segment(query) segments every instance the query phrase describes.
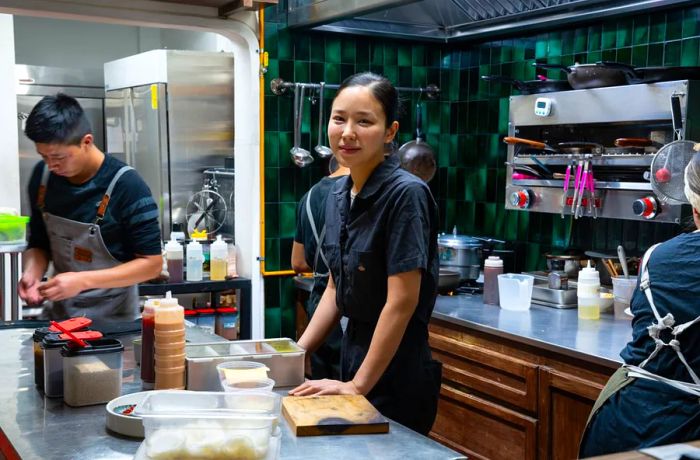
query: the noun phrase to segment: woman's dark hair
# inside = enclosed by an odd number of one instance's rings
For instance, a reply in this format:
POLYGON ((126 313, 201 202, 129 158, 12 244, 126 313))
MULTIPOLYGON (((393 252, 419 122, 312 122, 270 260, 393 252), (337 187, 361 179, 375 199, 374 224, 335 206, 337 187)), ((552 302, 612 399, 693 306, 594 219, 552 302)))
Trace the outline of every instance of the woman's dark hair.
POLYGON ((399 99, 397 90, 387 78, 370 72, 365 72, 352 75, 344 80, 338 89, 336 96, 348 87, 359 86, 367 87, 371 91, 373 96, 378 100, 383 109, 386 119, 385 124, 387 128, 398 118, 399 103, 399 99))
POLYGON ((47 96, 41 99, 34 107, 27 118, 24 131, 26 136, 34 142, 39 143, 73 145, 79 145, 84 135, 92 133, 91 126, 82 108, 75 98, 59 93, 54 96, 47 96))

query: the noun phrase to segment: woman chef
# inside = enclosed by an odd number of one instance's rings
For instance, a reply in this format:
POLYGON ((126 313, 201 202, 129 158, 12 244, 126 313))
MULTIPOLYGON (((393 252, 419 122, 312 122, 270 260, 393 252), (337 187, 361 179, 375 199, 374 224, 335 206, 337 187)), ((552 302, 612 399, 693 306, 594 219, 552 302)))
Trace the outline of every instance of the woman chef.
POLYGON ((384 146, 393 140, 398 128, 396 117, 398 98, 396 90, 387 79, 370 73, 362 73, 350 77, 342 83, 334 100, 328 128, 330 145, 340 162, 350 167, 350 175, 337 181, 329 196, 326 211, 326 234, 323 246, 331 273, 329 282, 313 318, 298 344, 313 353, 342 315, 349 317, 341 348, 341 380, 311 380, 290 391, 291 395, 364 394, 382 414, 420 433, 428 433, 435 419, 441 374, 441 365, 432 359, 428 343, 428 324, 436 298, 438 275, 436 206, 428 186, 417 177, 400 168, 397 157, 384 157, 384 146))
POLYGON ((157 207, 147 186, 136 171, 109 155, 105 155, 95 144, 90 125, 79 103, 68 95, 46 96, 33 108, 26 121, 25 133, 34 143, 42 159, 33 170, 28 189, 32 208, 28 248, 23 255, 23 272, 19 285, 19 296, 30 304, 39 304, 48 299, 43 313, 51 319, 79 316, 117 320, 130 320, 138 317, 138 300, 137 283, 154 278, 160 273, 162 262, 157 207), (51 261, 56 274, 46 282, 41 281, 51 261))

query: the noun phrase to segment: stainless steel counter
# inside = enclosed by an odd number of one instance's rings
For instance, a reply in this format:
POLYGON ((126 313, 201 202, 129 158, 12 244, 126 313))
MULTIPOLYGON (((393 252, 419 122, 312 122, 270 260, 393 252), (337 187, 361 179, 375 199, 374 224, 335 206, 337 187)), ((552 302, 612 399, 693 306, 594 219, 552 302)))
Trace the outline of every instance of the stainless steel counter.
POLYGON ((622 362, 619 353, 632 337, 631 320, 613 319, 612 314, 602 313, 600 320, 579 320, 576 309, 565 310, 533 305, 530 310, 523 312, 506 311, 497 306, 484 305, 480 295, 458 295, 456 296, 438 296, 433 314, 434 318, 522 343, 609 367, 618 367, 622 362))
MULTIPOLYGON (((107 431, 105 427, 105 410, 103 405, 74 408, 64 405, 60 399, 47 398, 35 388, 33 371, 32 330, 26 329, 0 330, 0 408, 0 438, 3 434, 22 459, 132 459, 142 440, 124 437, 107 431)), ((328 459, 340 460, 347 459, 452 459, 461 457, 457 453, 394 422, 390 422, 390 434, 305 437, 296 438, 284 423, 280 458, 289 460, 328 459)), ((141 391, 140 379, 134 369, 130 340, 123 339, 127 349, 124 356, 124 379, 123 394, 141 391)), ((0 447, 5 443, 0 439, 0 447)))

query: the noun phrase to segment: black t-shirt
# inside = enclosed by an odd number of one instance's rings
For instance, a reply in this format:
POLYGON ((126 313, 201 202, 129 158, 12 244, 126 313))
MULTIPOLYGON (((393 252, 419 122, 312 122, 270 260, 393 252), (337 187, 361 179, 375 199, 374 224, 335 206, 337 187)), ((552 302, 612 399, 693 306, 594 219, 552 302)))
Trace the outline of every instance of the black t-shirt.
MULTIPOLYGON (((161 239, 157 206, 147 185, 135 170, 130 170, 121 176, 112 193, 100 230, 107 249, 118 260, 124 262, 134 259, 136 254, 143 255, 157 255, 161 253, 161 239)), ((54 215, 85 223, 93 222, 96 216, 98 206, 113 177, 125 164, 111 155, 105 155, 105 160, 93 178, 82 184, 77 185, 70 183, 67 178, 53 174, 49 176, 45 201, 45 210, 54 215)), ((36 247, 44 249, 50 253, 50 244, 41 212, 37 205, 37 195, 45 162, 41 161, 34 167, 28 186, 28 194, 33 207, 29 227, 29 235, 28 248, 36 247)))
POLYGON ((313 232, 310 219, 308 217, 306 203, 310 196, 310 206, 313 218, 315 222, 317 234, 321 237, 322 230, 325 224, 325 215, 326 201, 333 186, 342 176, 336 177, 324 177, 318 182, 303 196, 298 205, 297 210, 297 218, 296 231, 294 241, 304 245, 304 252, 306 263, 317 273, 323 274, 328 272, 328 268, 319 255, 315 267, 314 264, 316 258, 317 242, 313 232))
POLYGON ((421 283, 418 303, 413 319, 424 325, 428 324, 436 299, 439 264, 437 250, 437 233, 438 217, 436 204, 427 185, 414 175, 400 168, 397 157, 389 157, 374 170, 351 206, 349 193, 353 184, 351 176, 347 176, 336 183, 327 201, 326 220, 326 235, 323 246, 337 289, 336 302, 344 316, 366 323, 376 323, 387 299, 387 281, 389 276, 418 269, 422 271, 421 283))

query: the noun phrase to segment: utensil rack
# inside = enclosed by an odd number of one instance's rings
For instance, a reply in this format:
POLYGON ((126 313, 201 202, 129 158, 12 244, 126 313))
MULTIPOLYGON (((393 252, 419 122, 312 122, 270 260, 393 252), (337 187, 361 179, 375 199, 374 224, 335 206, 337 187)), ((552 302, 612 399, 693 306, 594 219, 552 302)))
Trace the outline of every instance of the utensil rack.
MULTIPOLYGON (((288 82, 280 78, 276 78, 271 81, 270 86, 272 92, 277 96, 285 94, 287 90, 292 89, 297 85, 309 89, 320 89, 320 83, 296 82, 288 82)), ((441 90, 437 85, 430 84, 425 87, 396 87, 397 92, 417 92, 426 95, 427 98, 433 100, 438 98, 441 90)), ((338 84, 324 84, 324 89, 337 89, 341 86, 338 84)))

